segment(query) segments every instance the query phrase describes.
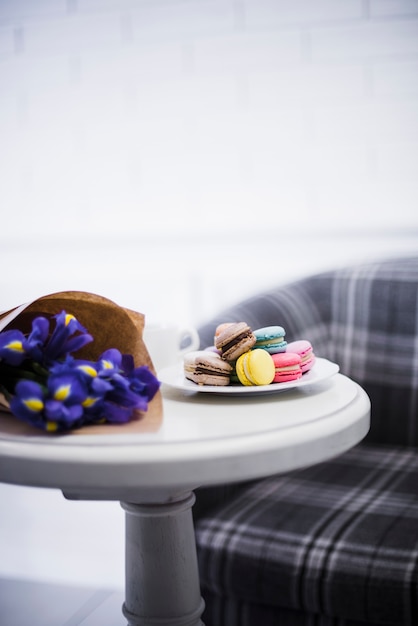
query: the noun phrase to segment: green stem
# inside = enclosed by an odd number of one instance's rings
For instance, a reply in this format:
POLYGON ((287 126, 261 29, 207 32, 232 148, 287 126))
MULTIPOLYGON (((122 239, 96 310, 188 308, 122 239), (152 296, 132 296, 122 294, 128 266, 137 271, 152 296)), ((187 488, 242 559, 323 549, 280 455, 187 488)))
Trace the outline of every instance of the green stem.
POLYGON ((3 361, 0 361, 0 386, 6 390, 9 394, 13 394, 16 384, 21 380, 30 380, 36 382, 44 387, 49 373, 42 367, 36 368, 38 372, 21 366, 17 367, 9 365, 3 361))

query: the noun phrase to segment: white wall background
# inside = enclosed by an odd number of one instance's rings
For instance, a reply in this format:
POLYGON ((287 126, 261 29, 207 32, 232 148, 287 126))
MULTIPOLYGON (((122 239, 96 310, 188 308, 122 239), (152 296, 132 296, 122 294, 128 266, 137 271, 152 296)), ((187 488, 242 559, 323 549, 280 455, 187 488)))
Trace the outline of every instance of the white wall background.
POLYGON ((153 320, 200 321, 227 302, 290 277, 364 257, 418 250, 418 0, 66 0, 0 0, 0 263, 0 310, 56 290, 86 288, 145 312, 153 320))
MULTIPOLYGON (((79 289, 94 291, 143 312, 154 321, 199 322, 229 302, 262 288, 306 273, 367 258, 418 252, 418 0, 48 0, 0 0, 0 310, 56 290, 79 289)), ((65 502, 59 493, 3 486, 1 490, 0 537, 0 573, 58 580, 122 584, 122 514, 117 505, 65 502), (66 540, 70 532, 80 537, 77 546, 66 540)))

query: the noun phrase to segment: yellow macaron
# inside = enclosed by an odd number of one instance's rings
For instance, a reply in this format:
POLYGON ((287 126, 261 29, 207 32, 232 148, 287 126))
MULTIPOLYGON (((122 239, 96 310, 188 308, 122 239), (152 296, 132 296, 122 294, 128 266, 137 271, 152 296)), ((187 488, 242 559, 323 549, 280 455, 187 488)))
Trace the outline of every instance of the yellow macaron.
POLYGON ((240 383, 247 386, 254 385, 268 385, 273 381, 275 374, 275 367, 271 355, 263 349, 254 349, 243 354, 236 360, 236 373, 240 383))

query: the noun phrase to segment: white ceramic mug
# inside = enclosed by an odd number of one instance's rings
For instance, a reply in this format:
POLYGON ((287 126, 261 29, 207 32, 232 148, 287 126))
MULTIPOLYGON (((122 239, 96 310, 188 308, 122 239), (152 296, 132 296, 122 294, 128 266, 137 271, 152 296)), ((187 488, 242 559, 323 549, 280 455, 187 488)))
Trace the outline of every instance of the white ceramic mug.
POLYGON ((143 339, 152 361, 157 372, 166 367, 177 364, 182 358, 185 353, 199 348, 200 340, 197 330, 193 327, 180 327, 168 325, 150 324, 145 324, 143 339))

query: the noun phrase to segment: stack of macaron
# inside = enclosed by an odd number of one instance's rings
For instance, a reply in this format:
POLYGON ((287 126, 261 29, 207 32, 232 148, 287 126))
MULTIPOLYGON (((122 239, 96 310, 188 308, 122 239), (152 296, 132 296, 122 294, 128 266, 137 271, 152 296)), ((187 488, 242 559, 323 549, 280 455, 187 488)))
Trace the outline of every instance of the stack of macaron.
POLYGON ((253 331, 246 322, 225 322, 217 326, 214 335, 214 344, 206 349, 186 354, 184 358, 184 373, 186 378, 198 384, 215 385, 241 384, 246 386, 255 385, 268 385, 272 383, 288 382, 299 379, 303 374, 311 369, 315 362, 315 357, 310 341, 303 339, 288 343, 285 339, 285 329, 281 326, 268 326, 253 331))
POLYGON ((186 353, 184 356, 184 373, 186 378, 198 384, 203 385, 224 386, 230 384, 233 371, 233 366, 214 352, 203 350, 186 353))

